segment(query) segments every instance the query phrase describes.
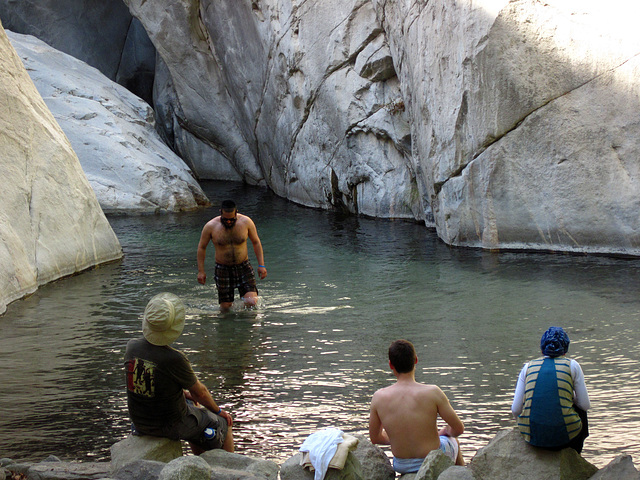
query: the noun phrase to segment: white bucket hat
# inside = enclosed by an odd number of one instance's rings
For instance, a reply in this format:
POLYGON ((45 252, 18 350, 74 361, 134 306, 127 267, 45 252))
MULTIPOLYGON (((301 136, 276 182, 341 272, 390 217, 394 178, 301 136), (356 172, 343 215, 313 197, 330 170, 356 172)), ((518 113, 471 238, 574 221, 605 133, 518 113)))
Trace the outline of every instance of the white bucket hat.
POLYGON ((181 299, 172 293, 164 292, 153 297, 148 303, 145 309, 142 326, 143 334, 147 341, 155 345, 162 346, 168 345, 172 343, 179 337, 183 330, 185 322, 185 307, 181 299))

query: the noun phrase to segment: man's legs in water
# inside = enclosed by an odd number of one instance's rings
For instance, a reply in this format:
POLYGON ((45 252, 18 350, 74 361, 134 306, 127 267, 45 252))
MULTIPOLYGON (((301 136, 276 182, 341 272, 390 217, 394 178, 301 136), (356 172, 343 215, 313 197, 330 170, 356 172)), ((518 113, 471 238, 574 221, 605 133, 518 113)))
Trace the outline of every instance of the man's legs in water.
POLYGON ((245 304, 245 307, 250 308, 255 307, 257 304, 258 300, 258 296, 257 292, 253 292, 249 291, 251 292, 246 292, 244 296, 243 295, 243 300, 245 304))

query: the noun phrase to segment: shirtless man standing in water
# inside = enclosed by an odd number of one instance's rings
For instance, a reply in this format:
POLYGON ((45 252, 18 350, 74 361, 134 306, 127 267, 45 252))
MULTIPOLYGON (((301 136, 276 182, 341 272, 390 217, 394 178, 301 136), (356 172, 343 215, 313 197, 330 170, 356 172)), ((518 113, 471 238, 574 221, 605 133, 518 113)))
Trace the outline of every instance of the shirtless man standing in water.
POLYGON ((233 303, 235 287, 237 288, 246 305, 250 307, 256 305, 258 296, 254 272, 248 258, 247 239, 251 240, 258 263, 258 274, 261 280, 267 276, 267 270, 264 264, 264 256, 262 247, 254 222, 247 216, 237 213, 235 202, 226 199, 221 206, 220 215, 207 222, 203 229, 197 250, 198 282, 204 285, 206 281, 205 265, 206 249, 210 240, 213 244, 215 249, 215 278, 220 307, 222 311, 230 309, 233 303))
POLYGON ((425 385, 415 381, 415 366, 418 362, 413 344, 405 340, 396 340, 389 348, 389 365, 397 380, 393 385, 379 390, 373 395, 370 412, 369 433, 372 443, 390 445, 394 457, 393 464, 395 472, 404 473, 417 472, 428 453, 433 450, 440 449, 458 465, 465 465, 456 437, 464 433, 464 426, 441 389, 434 385, 425 385), (438 432, 437 426, 438 415, 448 424, 438 432))

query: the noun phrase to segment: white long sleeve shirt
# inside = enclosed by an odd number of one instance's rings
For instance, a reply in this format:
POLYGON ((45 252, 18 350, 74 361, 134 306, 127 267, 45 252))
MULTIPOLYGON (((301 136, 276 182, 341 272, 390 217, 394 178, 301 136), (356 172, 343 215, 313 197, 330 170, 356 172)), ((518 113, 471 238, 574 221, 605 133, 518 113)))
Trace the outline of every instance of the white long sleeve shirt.
MULTIPOLYGON (((573 381, 574 394, 573 403, 586 412, 590 407, 590 401, 585 382, 583 372, 579 364, 576 360, 570 359, 571 376, 573 381)), ((517 383, 511 408, 512 412, 516 417, 521 414, 524 406, 525 383, 526 373, 529 363, 526 362, 520 372, 517 383)))

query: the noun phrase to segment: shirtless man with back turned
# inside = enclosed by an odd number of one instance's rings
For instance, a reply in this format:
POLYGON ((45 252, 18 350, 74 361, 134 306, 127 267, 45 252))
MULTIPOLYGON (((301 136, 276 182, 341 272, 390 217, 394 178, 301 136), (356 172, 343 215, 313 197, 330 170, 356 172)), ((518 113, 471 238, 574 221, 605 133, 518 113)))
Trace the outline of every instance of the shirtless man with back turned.
POLYGON ((390 445, 394 458, 393 462, 394 470, 400 473, 418 472, 423 461, 430 451, 440 449, 458 465, 464 465, 464 460, 456 437, 464 433, 464 426, 441 389, 434 385, 425 385, 415 381, 415 368, 417 357, 413 345, 405 340, 396 340, 389 348, 389 365, 397 380, 393 385, 379 390, 373 395, 370 412, 369 433, 372 443, 390 445), (437 426, 438 415, 448 424, 438 432, 437 426))
POLYGON ((246 305, 253 306, 257 303, 258 292, 253 269, 249 262, 247 244, 248 238, 252 243, 258 263, 258 274, 261 280, 267 276, 267 270, 264 264, 264 256, 262 247, 254 222, 247 216, 237 213, 235 202, 226 199, 221 206, 220 215, 207 222, 202 231, 197 251, 198 274, 197 279, 199 283, 204 285, 206 281, 205 263, 206 249, 210 240, 213 244, 215 249, 215 278, 219 302, 221 310, 228 310, 233 304, 235 288, 237 288, 246 305))

